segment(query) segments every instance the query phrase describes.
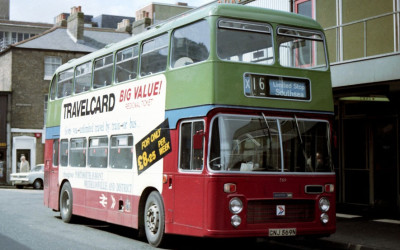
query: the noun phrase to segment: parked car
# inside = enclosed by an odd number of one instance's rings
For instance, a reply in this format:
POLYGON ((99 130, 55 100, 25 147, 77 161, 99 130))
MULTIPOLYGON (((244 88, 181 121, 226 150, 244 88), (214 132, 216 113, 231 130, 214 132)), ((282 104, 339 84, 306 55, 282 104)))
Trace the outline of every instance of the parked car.
POLYGON ((12 184, 13 185, 14 185, 18 188, 22 188, 25 186, 32 186, 36 189, 42 189, 43 187, 44 173, 44 164, 37 164, 30 172, 18 173, 14 173, 10 175, 10 180, 12 184))

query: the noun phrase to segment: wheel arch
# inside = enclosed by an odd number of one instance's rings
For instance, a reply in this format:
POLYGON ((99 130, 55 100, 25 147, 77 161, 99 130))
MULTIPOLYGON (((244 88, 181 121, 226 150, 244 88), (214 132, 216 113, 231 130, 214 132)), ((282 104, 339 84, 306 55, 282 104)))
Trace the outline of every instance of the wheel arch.
POLYGON ((159 190, 154 187, 148 187, 144 189, 140 197, 138 211, 138 223, 139 237, 145 237, 144 224, 144 211, 147 199, 151 192, 156 191, 159 193, 162 199, 163 204, 164 203, 163 198, 159 190))

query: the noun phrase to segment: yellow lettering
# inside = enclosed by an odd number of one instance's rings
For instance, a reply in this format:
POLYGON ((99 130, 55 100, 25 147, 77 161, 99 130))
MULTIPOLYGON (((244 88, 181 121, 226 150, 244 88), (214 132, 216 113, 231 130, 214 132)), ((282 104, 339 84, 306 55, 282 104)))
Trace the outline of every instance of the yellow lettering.
POLYGON ((142 150, 148 146, 149 146, 150 142, 150 138, 146 138, 146 139, 142 141, 142 145, 141 146, 142 150))
POLYGON ((159 154, 162 155, 170 149, 170 142, 165 143, 160 149, 159 147, 159 154))

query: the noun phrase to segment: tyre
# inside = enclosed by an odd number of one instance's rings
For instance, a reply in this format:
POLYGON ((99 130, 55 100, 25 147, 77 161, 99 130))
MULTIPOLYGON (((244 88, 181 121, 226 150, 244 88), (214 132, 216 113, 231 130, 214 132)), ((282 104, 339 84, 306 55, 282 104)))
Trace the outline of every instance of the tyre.
POLYGON ((43 187, 43 183, 41 179, 36 179, 33 184, 34 189, 42 189, 43 187))
POLYGON ((146 237, 150 245, 155 247, 159 247, 163 242, 165 238, 165 218, 164 207, 161 196, 157 191, 152 191, 148 197, 145 205, 144 214, 144 224, 146 237))
POLYGON ((16 185, 16 188, 19 189, 23 189, 23 185, 16 185))
POLYGON ((60 209, 60 213, 62 220, 66 223, 70 223, 72 219, 73 199, 72 190, 71 186, 69 182, 66 182, 63 186, 61 190, 59 203, 60 209))

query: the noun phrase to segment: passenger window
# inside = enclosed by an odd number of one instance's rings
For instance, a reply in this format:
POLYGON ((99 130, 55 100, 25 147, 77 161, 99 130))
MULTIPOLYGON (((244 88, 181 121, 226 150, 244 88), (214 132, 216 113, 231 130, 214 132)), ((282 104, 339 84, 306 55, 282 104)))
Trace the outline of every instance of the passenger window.
POLYGON ((60 143, 60 166, 64 167, 68 166, 68 140, 66 139, 62 139, 60 143))
POLYGON ((203 121, 197 121, 193 122, 186 122, 181 124, 180 135, 180 162, 179 166, 181 170, 200 170, 203 168, 204 148, 204 125, 203 121))
POLYGON ((123 82, 129 80, 134 79, 138 76, 137 75, 138 55, 139 51, 137 44, 136 46, 130 47, 120 51, 116 53, 116 68, 115 73, 116 71, 115 82, 118 83, 123 82))
POLYGON ((59 143, 58 139, 57 139, 53 141, 53 167, 55 167, 59 165, 59 143))
POLYGON ((72 94, 73 88, 73 70, 72 68, 65 71, 59 73, 58 77, 58 81, 57 84, 58 86, 57 91, 58 89, 57 97, 60 98, 64 97, 69 96, 72 94))
POLYGON ((88 91, 90 88, 91 82, 92 64, 91 62, 87 62, 87 63, 77 66, 75 70, 75 93, 80 93, 88 91))
POLYGON ((119 135, 117 136, 112 136, 111 138, 110 155, 110 164, 111 168, 128 169, 132 169, 133 155, 133 136, 131 135, 119 135))
POLYGON ((96 137, 94 138, 90 138, 89 141, 89 150, 88 163, 89 167, 96 168, 106 168, 108 163, 108 138, 106 137, 96 137))
POLYGON ((210 46, 210 31, 208 23, 206 20, 202 20, 202 21, 180 28, 174 31, 172 38, 171 61, 171 67, 174 68, 180 67, 188 65, 206 60, 209 56, 210 46))
POLYGON ((71 139, 70 144, 70 155, 69 160, 71 168, 72 167, 86 167, 86 138, 77 138, 75 139, 71 139))
POLYGON ((168 34, 165 34, 145 42, 142 47, 140 72, 141 76, 145 76, 157 73, 166 70, 168 51, 168 34))
POLYGON ((272 34, 272 28, 267 24, 240 20, 226 19, 221 19, 218 21, 217 40, 217 51, 218 55, 222 60, 251 63, 264 64, 272 64, 274 61, 274 54, 272 34))
POLYGON ((113 62, 113 55, 111 54, 104 57, 95 60, 94 65, 93 87, 94 89, 107 86, 111 85, 112 80, 113 62))
POLYGON ((56 81, 56 76, 54 75, 51 82, 50 87, 50 98, 51 100, 55 100, 56 94, 56 88, 57 90, 56 81))

